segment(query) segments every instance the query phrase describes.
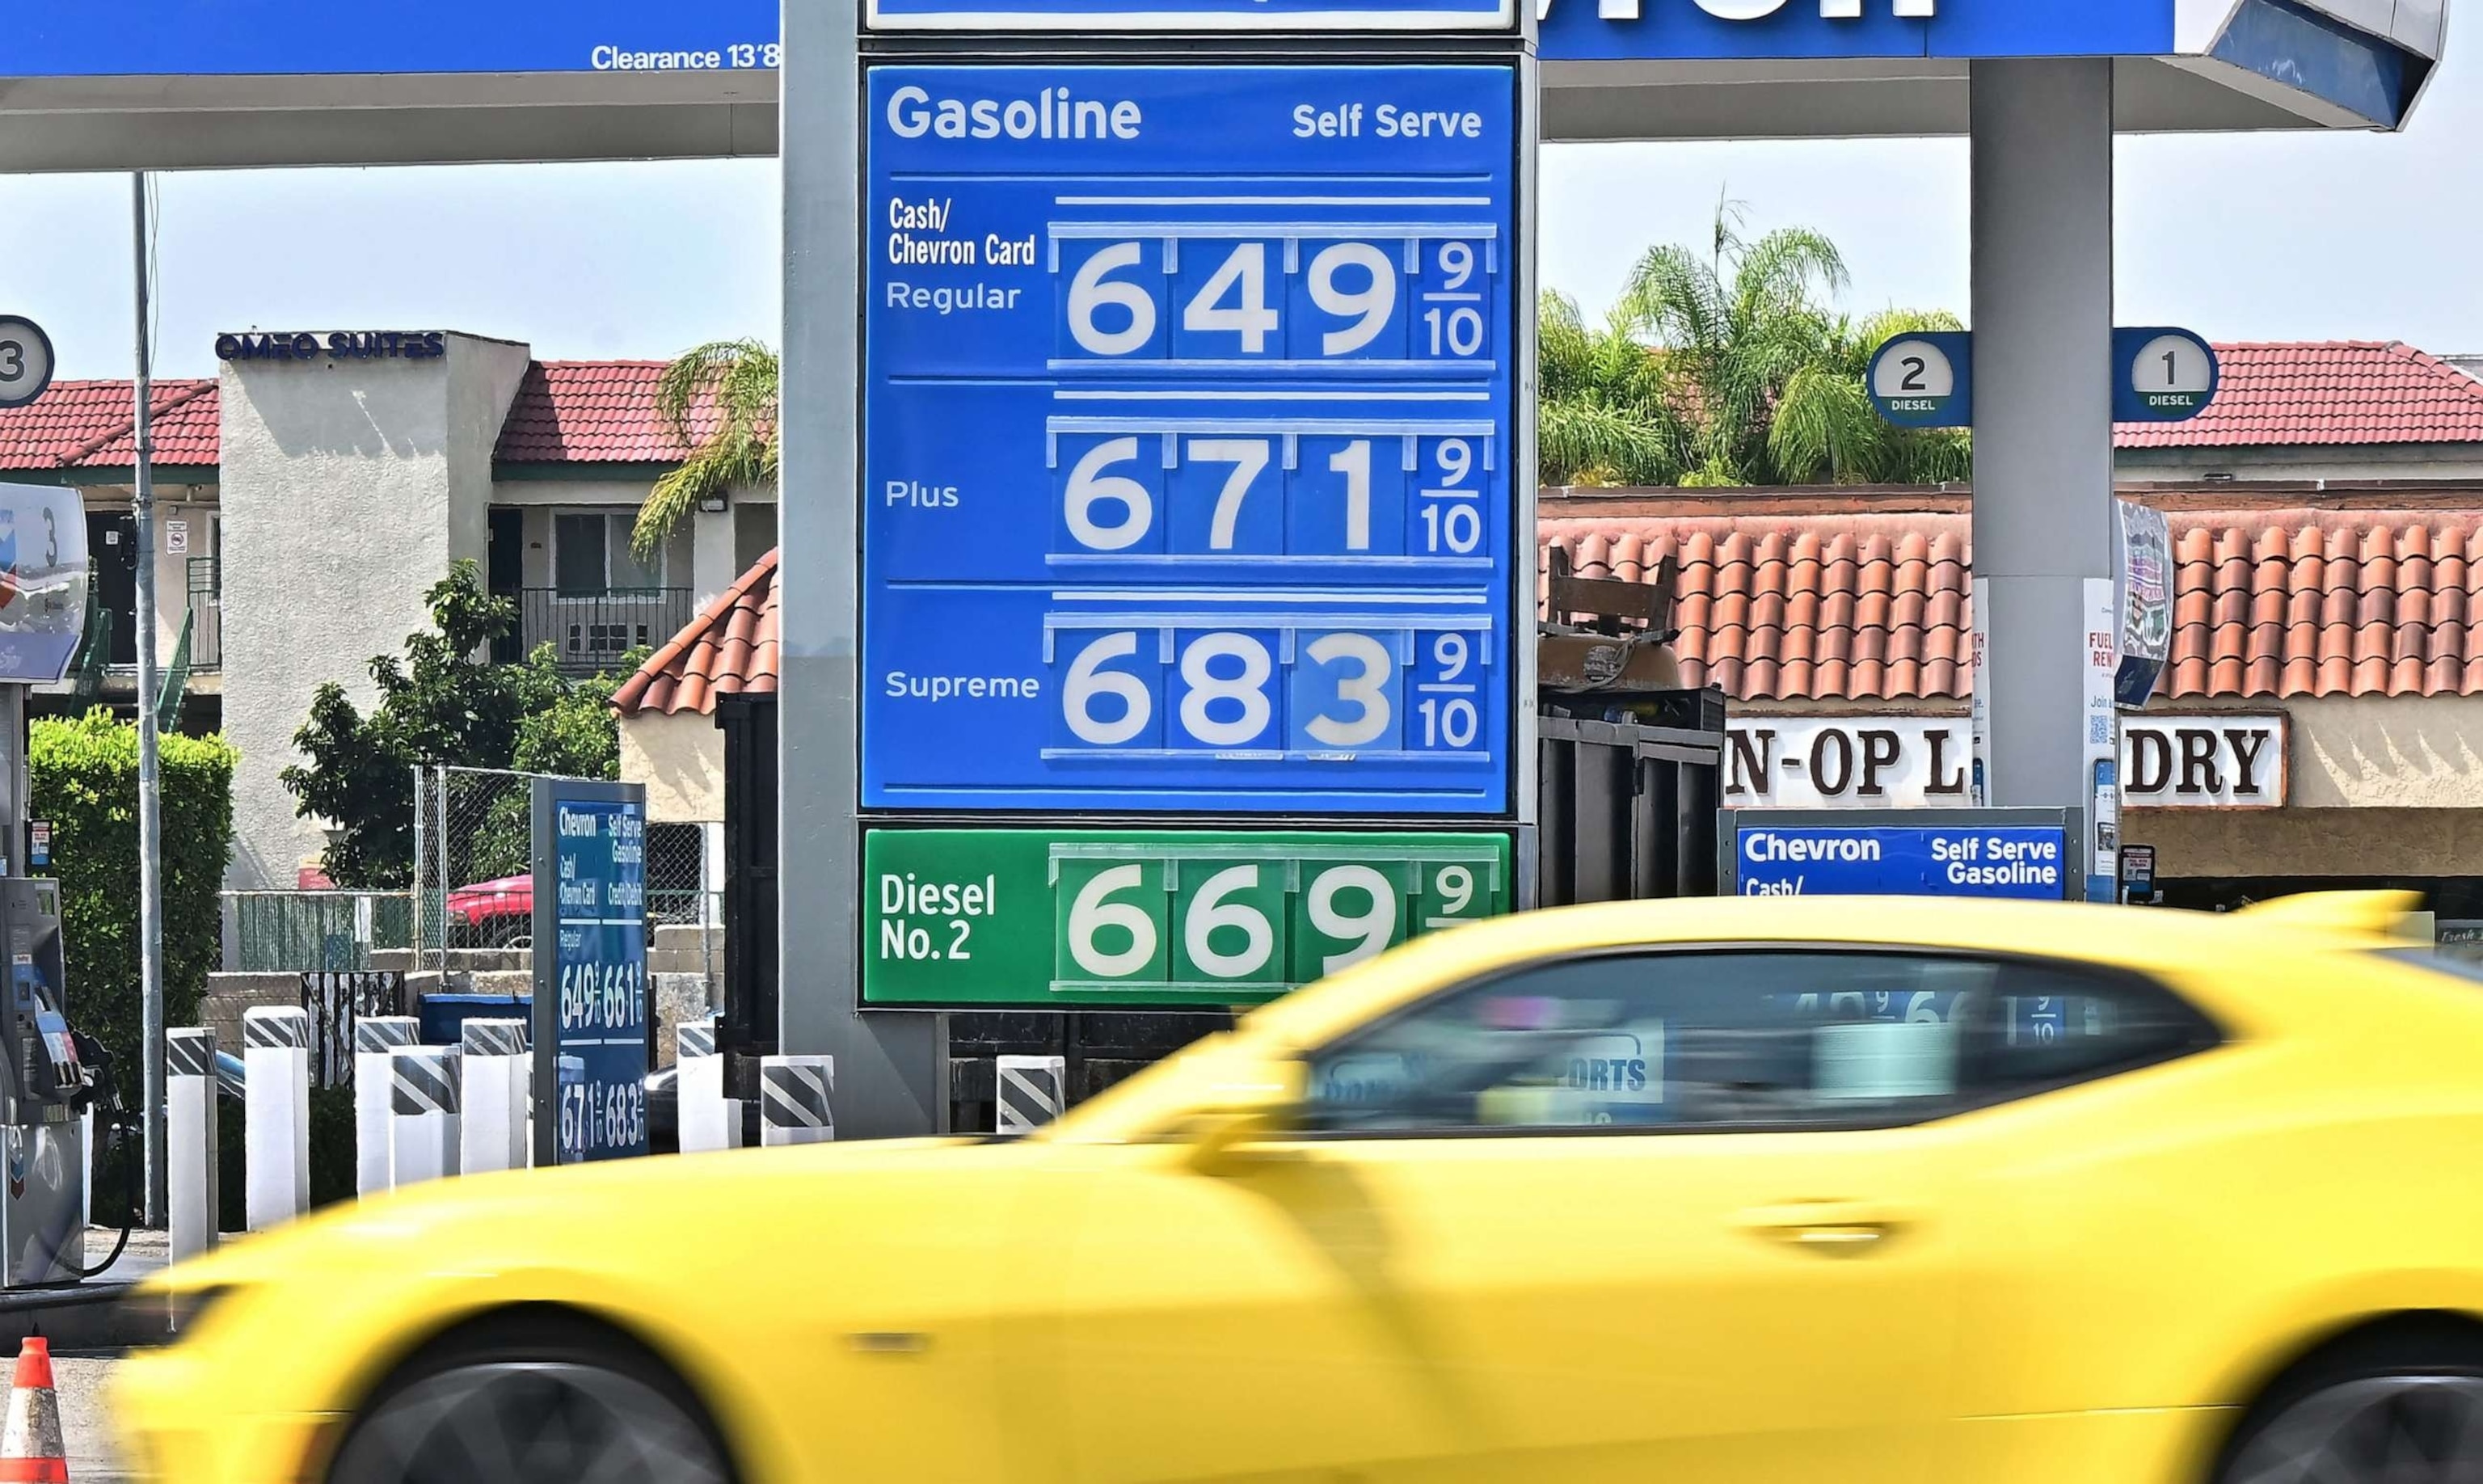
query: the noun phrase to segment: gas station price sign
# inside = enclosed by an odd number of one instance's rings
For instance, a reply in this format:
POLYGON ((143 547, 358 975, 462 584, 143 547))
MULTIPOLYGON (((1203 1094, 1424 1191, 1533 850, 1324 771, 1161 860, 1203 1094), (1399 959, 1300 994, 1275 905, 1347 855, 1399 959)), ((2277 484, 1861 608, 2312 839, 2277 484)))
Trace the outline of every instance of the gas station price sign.
POLYGON ((1511 911, 1511 841, 1505 835, 882 829, 866 835, 864 1002, 877 1005, 1156 1006, 1253 1004, 1349 967, 1415 937, 1511 911))
POLYGON ((1510 66, 952 67, 887 64, 868 72, 863 576, 863 802, 864 808, 1507 816, 1510 785, 1518 550, 1511 407, 1517 335, 1516 76, 1510 66))
POLYGON ((645 878, 646 809, 642 788, 541 778, 534 784, 534 1017, 537 1163, 577 1163, 648 1153, 645 1097, 651 1047, 645 878))

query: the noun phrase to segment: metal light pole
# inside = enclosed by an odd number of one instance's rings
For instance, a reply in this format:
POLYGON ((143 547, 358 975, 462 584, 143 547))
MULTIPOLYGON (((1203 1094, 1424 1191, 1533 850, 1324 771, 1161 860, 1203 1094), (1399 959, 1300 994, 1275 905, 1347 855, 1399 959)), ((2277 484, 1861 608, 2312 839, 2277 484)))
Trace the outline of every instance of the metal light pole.
POLYGON ((138 676, 140 894, 143 1014, 143 1107, 146 1188, 145 1222, 149 1229, 162 1229, 167 1209, 165 1019, 162 908, 161 830, 157 722, 156 590, 151 427, 151 324, 153 224, 149 207, 147 174, 133 173, 136 335, 134 408, 135 485, 133 503, 137 550, 136 629, 138 676))

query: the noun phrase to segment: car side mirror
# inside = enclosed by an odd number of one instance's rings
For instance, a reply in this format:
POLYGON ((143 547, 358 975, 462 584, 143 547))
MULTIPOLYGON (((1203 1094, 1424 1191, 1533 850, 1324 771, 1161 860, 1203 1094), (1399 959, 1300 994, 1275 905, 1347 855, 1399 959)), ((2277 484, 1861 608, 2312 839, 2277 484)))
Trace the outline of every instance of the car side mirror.
POLYGON ((1175 1133, 1187 1146, 1187 1162, 1201 1174, 1225 1174, 1245 1161, 1244 1151, 1294 1127, 1306 1098, 1309 1073, 1301 1061, 1286 1058, 1225 1061, 1215 1068, 1201 1100, 1183 1117, 1175 1133))

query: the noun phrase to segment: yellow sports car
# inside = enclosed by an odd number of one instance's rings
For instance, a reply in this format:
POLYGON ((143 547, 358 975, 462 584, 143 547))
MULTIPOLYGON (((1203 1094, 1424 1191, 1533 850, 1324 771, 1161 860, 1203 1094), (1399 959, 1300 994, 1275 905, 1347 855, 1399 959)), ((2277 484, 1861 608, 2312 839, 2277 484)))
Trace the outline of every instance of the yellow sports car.
POLYGON ((2399 1484, 2483 1480, 2483 983, 2387 933, 2404 899, 2313 896, 2225 917, 2126 909, 1880 900, 1720 900, 1578 909, 1509 918, 1424 940, 1292 996, 1029 1138, 765 1151, 442 1182, 245 1241, 162 1280, 163 1301, 196 1316, 177 1344, 130 1363, 116 1400, 139 1465, 183 1484, 216 1481, 1247 1481, 1618 1480, 1673 1484, 2399 1484))

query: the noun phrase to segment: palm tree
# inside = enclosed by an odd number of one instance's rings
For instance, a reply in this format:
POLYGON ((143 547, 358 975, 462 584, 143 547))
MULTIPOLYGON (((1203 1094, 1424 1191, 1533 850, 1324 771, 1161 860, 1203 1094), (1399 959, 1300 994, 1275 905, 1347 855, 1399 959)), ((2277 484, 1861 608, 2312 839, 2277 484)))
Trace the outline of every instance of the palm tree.
POLYGON ((779 478, 778 417, 781 365, 777 353, 755 339, 709 341, 670 361, 657 384, 656 411, 663 429, 690 452, 681 464, 656 482, 640 512, 632 533, 632 547, 640 561, 652 561, 674 529, 704 500, 723 495, 735 488, 773 486, 779 478))
POLYGON ((1897 333, 1959 327, 1952 315, 1892 309, 1856 322, 1830 306, 1850 279, 1834 243, 1815 231, 1791 227, 1746 240, 1738 205, 1720 204, 1707 252, 1662 245, 1645 252, 1605 326, 1589 330, 1573 301, 1548 294, 1539 313, 1541 465, 1545 483, 1722 486, 1813 483, 1936 483, 1966 476, 1971 448, 1963 433, 1899 430, 1879 418, 1862 384, 1872 352, 1897 333))

